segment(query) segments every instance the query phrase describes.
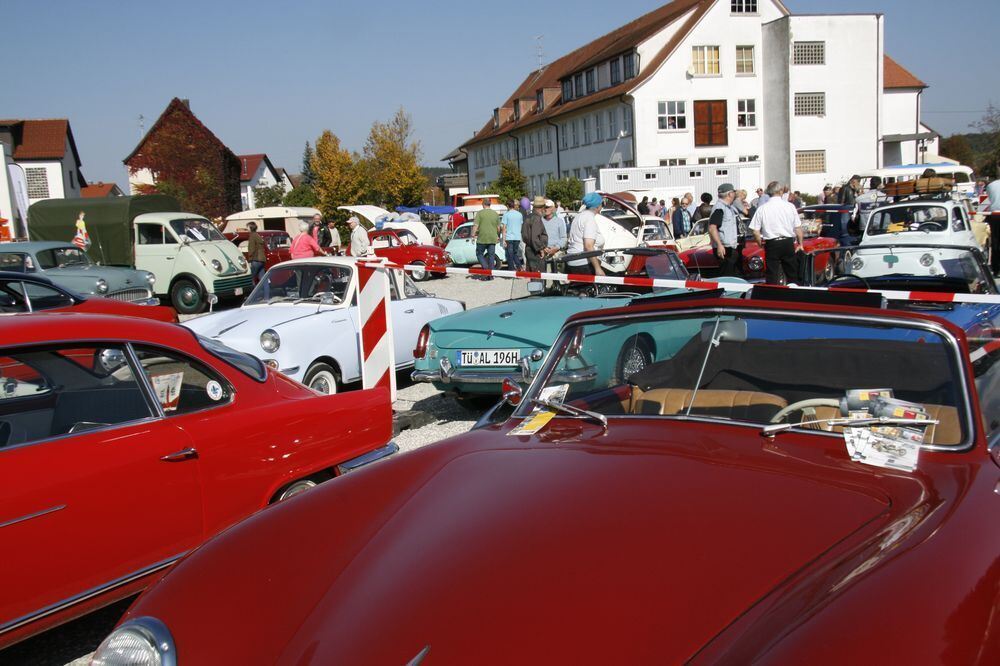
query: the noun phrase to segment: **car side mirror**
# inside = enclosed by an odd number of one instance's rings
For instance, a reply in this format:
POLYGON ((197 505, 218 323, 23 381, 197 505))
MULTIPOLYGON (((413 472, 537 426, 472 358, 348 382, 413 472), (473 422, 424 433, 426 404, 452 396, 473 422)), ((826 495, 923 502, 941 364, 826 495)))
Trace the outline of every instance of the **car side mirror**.
POLYGON ((519 405, 522 401, 523 395, 523 391, 519 383, 514 379, 510 377, 505 377, 502 381, 502 397, 505 402, 515 407, 519 405))

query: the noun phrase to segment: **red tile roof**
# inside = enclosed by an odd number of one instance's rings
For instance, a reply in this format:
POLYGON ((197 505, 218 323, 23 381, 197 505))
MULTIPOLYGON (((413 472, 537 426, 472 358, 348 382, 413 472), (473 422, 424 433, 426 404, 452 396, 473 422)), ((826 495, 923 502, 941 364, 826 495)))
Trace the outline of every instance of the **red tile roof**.
POLYGON ((68 119, 12 119, 10 120, 0 120, 0 127, 8 127, 13 135, 14 143, 13 159, 17 161, 59 159, 65 158, 67 139, 71 148, 77 168, 81 164, 68 119))
POLYGON ((884 89, 928 88, 927 85, 887 55, 884 55, 884 89))
POLYGON ((86 186, 81 189, 81 197, 86 198, 96 198, 112 196, 120 196, 122 193, 116 183, 108 183, 98 182, 86 186))
POLYGON ((236 156, 240 161, 241 171, 240 178, 241 182, 246 182, 252 180, 258 169, 262 160, 266 165, 270 169, 276 180, 280 182, 280 175, 268 158, 266 154, 247 154, 236 156))

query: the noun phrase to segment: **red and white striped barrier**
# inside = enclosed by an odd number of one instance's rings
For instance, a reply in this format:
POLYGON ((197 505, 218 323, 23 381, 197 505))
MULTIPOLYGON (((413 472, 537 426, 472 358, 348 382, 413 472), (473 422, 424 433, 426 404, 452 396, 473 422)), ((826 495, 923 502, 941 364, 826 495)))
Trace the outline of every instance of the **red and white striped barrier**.
MULTIPOLYGON (((756 284, 750 283, 736 283, 705 280, 676 280, 628 277, 600 276, 539 272, 450 267, 436 268, 419 265, 415 266, 384 263, 383 267, 411 271, 425 271, 438 274, 458 274, 516 279, 546 280, 559 282, 657 288, 705 290, 722 288, 729 292, 750 292, 756 284)), ((793 285, 781 287, 766 285, 771 288, 779 288, 818 291, 837 291, 849 293, 877 293, 889 300, 946 303, 973 303, 1000 304, 1000 295, 990 294, 962 294, 910 291, 814 287, 793 285)))
POLYGON ((363 389, 383 386, 389 389, 392 402, 396 399, 396 381, 391 319, 391 314, 388 276, 385 262, 367 261, 358 263, 359 290, 358 301, 359 319, 361 335, 361 367, 363 389))

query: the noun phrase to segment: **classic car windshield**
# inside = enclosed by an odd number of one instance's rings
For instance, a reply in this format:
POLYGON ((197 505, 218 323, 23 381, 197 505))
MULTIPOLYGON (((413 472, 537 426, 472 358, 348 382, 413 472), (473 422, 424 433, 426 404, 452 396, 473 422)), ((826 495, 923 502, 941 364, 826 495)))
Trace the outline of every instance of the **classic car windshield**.
POLYGON ((750 311, 705 311, 686 314, 625 318, 569 327, 552 348, 551 358, 528 394, 521 415, 531 408, 531 398, 556 395, 552 399, 608 416, 677 418, 685 416, 756 424, 795 423, 841 416, 841 402, 850 392, 890 388, 892 399, 916 403, 941 424, 928 432, 927 443, 957 445, 966 440, 967 407, 963 394, 956 346, 942 335, 929 329, 869 320, 762 314, 750 311))
POLYGON ((192 218, 181 220, 171 220, 170 224, 177 237, 182 240, 186 239, 192 242, 203 241, 215 241, 226 240, 214 225, 207 220, 199 218, 192 218))
POLYGON ((65 247, 38 251, 36 255, 39 265, 43 269, 65 268, 72 267, 82 267, 91 265, 91 261, 87 255, 79 249, 75 247, 65 247))
POLYGON ((908 245, 866 245, 815 252, 811 256, 816 265, 813 273, 822 276, 816 286, 836 286, 848 288, 877 288, 907 291, 937 291, 951 293, 997 293, 996 285, 978 255, 968 249, 955 246, 908 245))
POLYGON ((344 301, 351 279, 351 267, 327 264, 299 264, 290 266, 278 266, 269 270, 245 302, 244 306, 279 303, 313 302, 319 304, 338 304, 344 301))
POLYGON ((950 221, 949 210, 946 206, 932 205, 912 205, 876 210, 870 217, 866 231, 867 235, 877 235, 910 232, 940 232, 948 230, 950 221))

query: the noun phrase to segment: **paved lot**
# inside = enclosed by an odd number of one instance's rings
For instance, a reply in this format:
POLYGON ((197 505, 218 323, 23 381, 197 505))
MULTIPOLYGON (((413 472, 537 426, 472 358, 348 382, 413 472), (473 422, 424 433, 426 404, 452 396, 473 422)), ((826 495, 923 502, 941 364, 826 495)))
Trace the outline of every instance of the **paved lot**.
MULTIPOLYGON (((27 664, 34 666, 61 666, 65 664, 76 666, 86 666, 90 654, 111 630, 133 600, 129 599, 35 637, 0 653, 0 666, 27 664)), ((396 411, 420 410, 426 416, 420 420, 430 422, 418 427, 402 431, 396 439, 402 451, 408 451, 468 431, 475 422, 476 416, 427 384, 415 384, 408 380, 408 373, 399 373, 396 411)), ((464 301, 469 309, 512 298, 527 296, 526 281, 498 279, 490 281, 482 281, 458 275, 451 275, 444 278, 437 278, 419 284, 426 291, 445 298, 452 298, 464 301)))

